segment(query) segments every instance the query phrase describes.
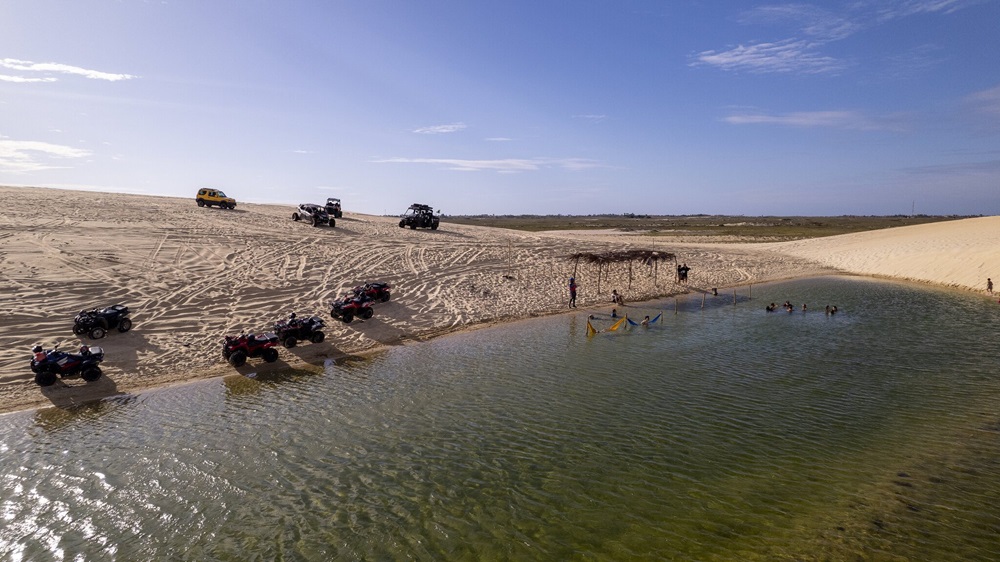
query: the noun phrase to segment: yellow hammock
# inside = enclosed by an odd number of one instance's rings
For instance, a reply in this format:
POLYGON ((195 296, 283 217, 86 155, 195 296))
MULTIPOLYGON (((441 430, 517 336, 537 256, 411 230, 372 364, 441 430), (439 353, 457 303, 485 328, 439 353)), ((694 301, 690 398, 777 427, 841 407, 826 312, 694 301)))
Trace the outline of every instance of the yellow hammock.
POLYGON ((619 320, 610 327, 609 327, 607 331, 615 331, 625 323, 627 319, 627 315, 626 315, 621 319, 619 320))

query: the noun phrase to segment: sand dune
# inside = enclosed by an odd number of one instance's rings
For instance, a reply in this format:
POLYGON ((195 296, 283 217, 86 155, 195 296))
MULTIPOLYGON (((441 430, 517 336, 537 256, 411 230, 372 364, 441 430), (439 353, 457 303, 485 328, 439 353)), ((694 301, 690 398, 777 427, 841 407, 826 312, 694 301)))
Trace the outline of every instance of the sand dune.
POLYGON ((66 405, 206 377, 293 367, 319 370, 325 361, 479 325, 565 311, 567 300, 566 282, 575 265, 565 257, 574 252, 644 247, 674 252, 692 267, 690 286, 677 285, 668 271, 634 266, 630 282, 627 265, 610 269, 597 285, 596 269, 581 264, 577 273, 580 307, 609 306, 611 289, 618 289, 630 301, 839 270, 875 275, 889 275, 969 288, 981 287, 989 273, 999 271, 996 217, 906 228, 903 237, 887 231, 784 244, 672 244, 669 240, 607 233, 592 237, 568 233, 536 234, 444 223, 438 231, 399 229, 396 219, 346 213, 333 229, 292 222, 289 206, 242 204, 234 211, 198 207, 189 199, 42 189, 0 187, 0 195, 10 201, 0 223, 0 412, 51 404, 66 405), (81 309, 120 303, 131 306, 135 328, 124 334, 114 332, 98 342, 108 354, 102 367, 106 376, 94 384, 70 379, 43 390, 34 385, 28 363, 34 343, 74 350, 82 341, 71 332, 73 316, 81 309), (255 360, 236 370, 219 356, 222 335, 264 330, 290 313, 319 315, 327 321, 327 341, 281 351, 279 361, 271 365, 255 360), (329 317, 329 301, 365 281, 386 281, 394 287, 392 301, 377 305, 374 319, 344 324, 329 317), (945 259, 960 251, 966 267, 945 259), (980 261, 971 268, 971 255, 980 261))

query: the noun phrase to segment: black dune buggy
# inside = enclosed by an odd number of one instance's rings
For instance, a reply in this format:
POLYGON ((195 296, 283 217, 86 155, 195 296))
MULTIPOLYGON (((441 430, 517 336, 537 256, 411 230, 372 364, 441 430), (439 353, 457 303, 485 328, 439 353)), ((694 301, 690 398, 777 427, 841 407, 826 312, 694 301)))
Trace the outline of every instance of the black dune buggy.
POLYGON ((73 333, 79 336, 86 334, 93 339, 102 339, 110 329, 116 329, 120 332, 128 332, 132 326, 132 320, 128 317, 130 313, 128 306, 117 304, 100 309, 82 310, 74 319, 73 333))
POLYGON ((347 296, 332 303, 330 313, 333 318, 341 320, 345 323, 351 323, 356 316, 363 319, 370 319, 374 313, 370 303, 360 298, 352 296, 347 296))
POLYGON ((288 319, 275 322, 274 327, 274 332, 284 347, 289 348, 295 347, 299 341, 310 341, 314 343, 321 343, 325 338, 325 334, 321 330, 325 325, 322 319, 316 316, 305 318, 298 318, 293 312, 288 319))
POLYGON ((333 197, 327 199, 327 202, 325 207, 328 214, 333 217, 338 218, 342 218, 341 200, 338 198, 331 198, 333 197))
POLYGON ((435 230, 439 227, 440 218, 434 215, 433 208, 428 205, 415 203, 410 206, 404 214, 400 216, 399 227, 402 228, 408 227, 412 229, 421 228, 428 228, 435 230))

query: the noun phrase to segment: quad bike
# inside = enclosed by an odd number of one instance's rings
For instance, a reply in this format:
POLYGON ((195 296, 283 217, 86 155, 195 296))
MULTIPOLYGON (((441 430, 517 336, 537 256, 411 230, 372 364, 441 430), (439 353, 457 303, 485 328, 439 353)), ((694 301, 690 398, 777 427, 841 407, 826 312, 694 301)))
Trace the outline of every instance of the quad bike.
POLYGON ((324 340, 325 334, 321 330, 325 325, 322 319, 316 316, 300 319, 293 312, 287 320, 277 321, 274 325, 274 331, 279 341, 287 348, 292 348, 296 346, 298 342, 308 340, 318 344, 324 340))
POLYGON ((99 309, 83 310, 74 318, 73 333, 79 336, 86 334, 92 339, 100 339, 104 337, 109 329, 116 329, 123 333, 129 331, 132 326, 132 320, 128 317, 130 312, 127 306, 120 304, 99 309))
POLYGON ((354 288, 352 292, 354 297, 363 299, 367 302, 386 302, 390 300, 390 285, 380 282, 370 282, 354 288))
POLYGON ((248 357, 261 357, 267 362, 275 362, 278 358, 278 351, 275 347, 278 343, 278 336, 272 333, 258 334, 248 334, 242 333, 238 336, 225 336, 222 349, 222 355, 233 367, 240 367, 244 365, 248 357))
POLYGON ((345 323, 350 323, 356 317, 364 319, 368 319, 372 317, 374 312, 369 302, 357 297, 347 296, 332 303, 330 313, 333 318, 342 320, 345 323))
POLYGON ((35 374, 35 383, 40 386, 51 386, 60 378, 80 376, 87 382, 97 381, 103 375, 99 365, 103 360, 104 354, 102 347, 82 345, 79 354, 72 354, 58 350, 58 345, 52 349, 45 351, 41 345, 37 345, 32 348, 33 357, 30 363, 31 369, 35 374))

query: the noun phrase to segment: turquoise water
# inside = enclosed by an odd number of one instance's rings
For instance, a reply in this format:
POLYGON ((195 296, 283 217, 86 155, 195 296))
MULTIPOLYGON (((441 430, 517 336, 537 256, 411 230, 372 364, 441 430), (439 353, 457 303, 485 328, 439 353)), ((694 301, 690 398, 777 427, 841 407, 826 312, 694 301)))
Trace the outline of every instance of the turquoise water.
MULTIPOLYGON (((994 560, 1000 558, 1000 391, 997 334, 1000 306, 973 295, 858 279, 826 278, 753 287, 753 300, 696 296, 662 303, 663 323, 586 337, 586 313, 539 319, 389 350, 370 359, 329 365, 323 374, 293 373, 264 378, 233 376, 66 411, 54 409, 4 416, 0 437, 0 559, 7 560, 844 560, 994 560), (811 311, 764 313, 766 302, 808 302, 811 311), (824 315, 825 304, 837 304, 839 314, 824 315)), ((631 318, 657 314, 657 307, 629 306, 631 318)), ((601 330, 612 323, 603 315, 593 322, 601 330)))

